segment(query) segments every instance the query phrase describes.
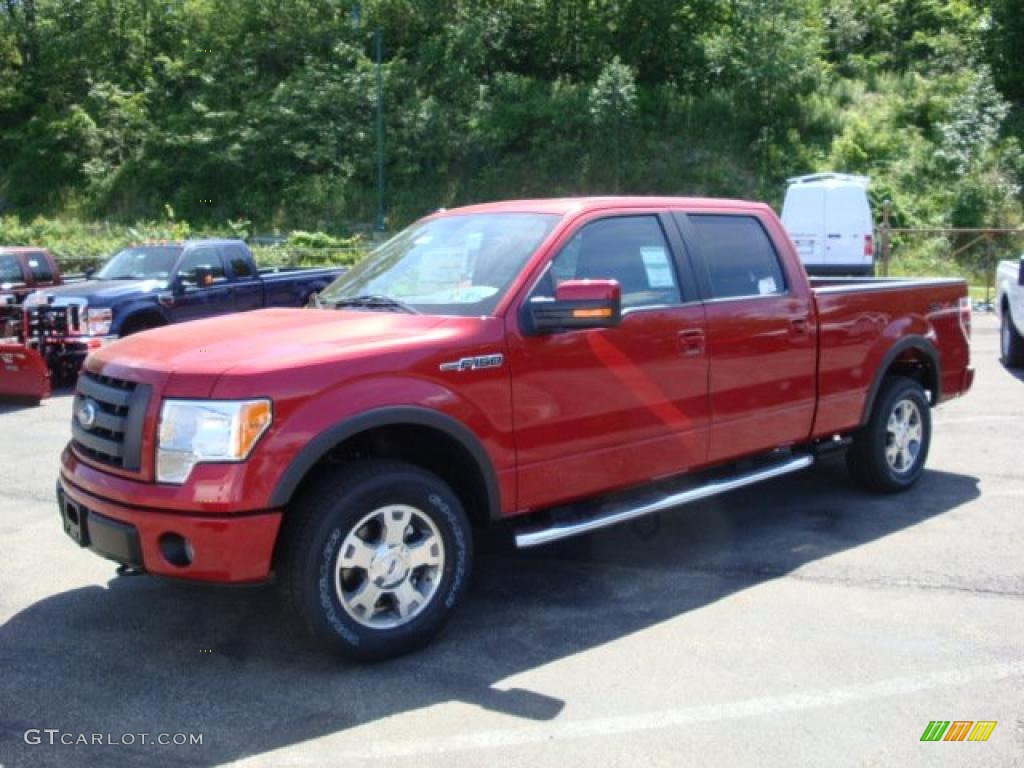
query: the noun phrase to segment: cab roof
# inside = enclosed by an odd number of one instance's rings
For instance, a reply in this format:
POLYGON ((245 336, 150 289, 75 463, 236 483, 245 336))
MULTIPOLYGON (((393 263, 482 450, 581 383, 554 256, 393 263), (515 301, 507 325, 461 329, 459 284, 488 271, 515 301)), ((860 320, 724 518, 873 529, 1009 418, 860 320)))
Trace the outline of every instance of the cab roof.
POLYGON ((696 209, 705 208, 749 210, 768 206, 761 203, 733 199, 657 196, 590 196, 580 197, 512 200, 485 203, 440 210, 434 215, 442 216, 472 213, 544 213, 561 215, 613 208, 647 207, 696 209))

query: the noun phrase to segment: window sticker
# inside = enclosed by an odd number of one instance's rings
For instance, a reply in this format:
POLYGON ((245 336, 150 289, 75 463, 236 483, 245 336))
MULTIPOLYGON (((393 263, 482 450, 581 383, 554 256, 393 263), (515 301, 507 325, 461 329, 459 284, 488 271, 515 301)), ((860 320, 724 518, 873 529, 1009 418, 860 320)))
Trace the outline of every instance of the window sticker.
POLYGON ((758 282, 759 295, 768 295, 777 293, 777 287, 774 277, 768 276, 770 277, 761 278, 758 282))
POLYGON ((659 246, 647 246, 640 249, 641 255, 647 276, 648 283, 650 288, 674 288, 674 282, 666 248, 659 246))

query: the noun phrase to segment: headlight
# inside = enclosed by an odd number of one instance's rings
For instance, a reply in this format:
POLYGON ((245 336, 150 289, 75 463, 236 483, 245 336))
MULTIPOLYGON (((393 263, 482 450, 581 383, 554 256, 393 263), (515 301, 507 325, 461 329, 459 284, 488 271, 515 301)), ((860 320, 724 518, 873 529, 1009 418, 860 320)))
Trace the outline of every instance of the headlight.
POLYGON ((110 329, 112 318, 112 310, 109 308, 86 308, 84 314, 84 324, 85 334, 91 336, 104 336, 108 334, 110 329))
POLYGON ((256 443, 272 422, 272 405, 268 398, 244 401, 165 400, 162 406, 158 439, 157 462, 157 482, 183 484, 196 464, 204 462, 235 462, 245 460, 256 443))

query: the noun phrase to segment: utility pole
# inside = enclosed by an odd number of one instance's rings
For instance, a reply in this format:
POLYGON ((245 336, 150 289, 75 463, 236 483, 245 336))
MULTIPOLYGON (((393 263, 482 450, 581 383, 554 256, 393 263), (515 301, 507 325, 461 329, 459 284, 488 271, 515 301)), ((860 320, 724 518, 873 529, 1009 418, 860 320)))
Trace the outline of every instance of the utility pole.
POLYGON ((375 228, 377 232, 385 232, 384 174, 384 138, 383 105, 382 54, 382 30, 378 27, 375 32, 376 82, 376 128, 377 150, 377 172, 378 204, 375 228))
POLYGON ((881 246, 882 276, 888 277, 889 273, 890 247, 890 228, 891 200, 884 200, 882 207, 881 246))
MULTIPOLYGON (((376 115, 375 119, 377 182, 377 210, 374 228, 376 232, 381 233, 385 230, 384 166, 385 162, 384 151, 383 85, 382 66, 383 38, 382 28, 378 27, 374 30, 374 51, 376 82, 376 115)), ((359 29, 361 25, 361 2, 357 0, 353 6, 349 14, 350 21, 354 29, 359 29)))

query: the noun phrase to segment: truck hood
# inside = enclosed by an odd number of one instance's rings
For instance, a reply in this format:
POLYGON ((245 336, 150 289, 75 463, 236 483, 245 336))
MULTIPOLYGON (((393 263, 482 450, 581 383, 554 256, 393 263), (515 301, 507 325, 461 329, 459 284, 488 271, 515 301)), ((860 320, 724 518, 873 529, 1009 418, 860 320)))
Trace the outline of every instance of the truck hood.
POLYGON ((213 377, 231 370, 244 374, 256 374, 381 353, 383 349, 398 345, 407 346, 437 335, 444 336, 442 317, 371 311, 292 309, 268 309, 218 317, 159 328, 127 337, 90 354, 87 367, 115 375, 123 375, 130 370, 193 377, 213 377))
POLYGON ((37 294, 54 297, 54 304, 59 305, 74 303, 84 299, 90 306, 105 306, 117 300, 126 297, 145 294, 166 289, 167 281, 155 280, 88 280, 83 282, 79 282, 38 291, 37 294))

